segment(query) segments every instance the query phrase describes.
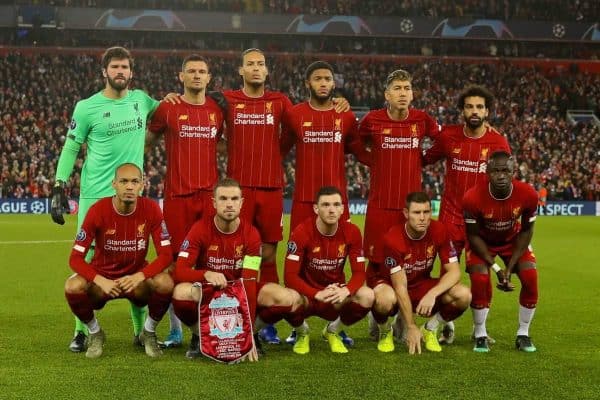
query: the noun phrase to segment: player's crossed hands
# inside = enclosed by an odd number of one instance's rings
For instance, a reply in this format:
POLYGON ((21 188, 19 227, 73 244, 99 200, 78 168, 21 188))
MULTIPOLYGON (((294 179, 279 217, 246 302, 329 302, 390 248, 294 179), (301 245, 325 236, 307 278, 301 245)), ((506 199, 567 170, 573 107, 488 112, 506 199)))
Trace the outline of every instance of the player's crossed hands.
POLYGON ((145 276, 142 272, 138 272, 131 275, 127 275, 120 278, 116 280, 117 283, 121 289, 125 292, 130 292, 134 290, 145 280, 145 276))
POLYGON ((515 288, 514 284, 510 281, 511 277, 511 270, 507 268, 505 271, 501 270, 497 271, 496 273, 498 280, 498 284, 495 286, 500 290, 507 292, 513 291, 515 288))
POLYGON ((105 294, 112 298, 115 298, 121 295, 123 291, 116 280, 112 280, 104 277, 98 274, 93 281, 105 294))

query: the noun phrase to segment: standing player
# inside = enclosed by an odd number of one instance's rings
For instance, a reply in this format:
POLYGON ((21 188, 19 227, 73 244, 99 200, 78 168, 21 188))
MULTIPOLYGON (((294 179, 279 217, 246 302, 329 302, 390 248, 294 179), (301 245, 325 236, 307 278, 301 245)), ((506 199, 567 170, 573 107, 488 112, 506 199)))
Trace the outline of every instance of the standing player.
MULTIPOLYGON (((218 289, 227 285, 227 281, 243 278, 252 317, 254 319, 257 304, 272 313, 273 309, 288 313, 296 310, 300 304, 299 296, 293 297, 293 292, 273 283, 256 283, 261 262, 260 253, 261 242, 258 231, 247 221, 239 218, 244 199, 239 184, 234 180, 228 178, 219 182, 214 189, 214 207, 217 214, 212 218, 205 218, 195 223, 183 243, 178 257, 174 276, 177 283, 173 297, 174 310, 184 323, 192 328, 192 339, 186 357, 191 358, 199 357, 198 304, 203 291, 202 301, 209 301, 211 297, 207 292, 212 289, 205 286, 199 290, 192 290, 194 281, 211 284, 218 289)), ((257 353, 254 349, 249 360, 257 361, 257 353)))
POLYGON ((406 206, 403 211, 406 222, 392 227, 384 236, 384 267, 388 275, 386 283, 379 284, 372 313, 379 326, 380 337, 377 349, 383 352, 394 351, 393 332, 388 317, 393 315, 399 310, 407 328, 406 340, 410 354, 421 353, 420 343, 423 338, 427 350, 435 352, 441 351, 436 332, 440 323, 444 324, 458 318, 468 308, 471 298, 469 289, 460 283, 460 270, 458 258, 444 225, 440 222, 431 220, 431 201, 424 192, 409 193, 406 199, 406 206), (439 255, 443 270, 440 278, 434 278, 430 276, 437 255, 439 255), (414 320, 413 312, 423 317, 431 317, 419 332, 414 320))
MULTIPOLYGON (((82 144, 87 144, 87 155, 82 168, 78 218, 78 231, 81 226, 89 208, 99 199, 113 194, 111 183, 114 171, 118 165, 129 162, 143 169, 143 159, 146 122, 159 103, 140 90, 127 90, 133 75, 133 59, 129 51, 121 47, 113 47, 106 50, 102 57, 102 73, 105 79, 105 88, 91 97, 80 101, 76 104, 72 120, 56 170, 56 182, 53 192, 51 214, 53 221, 59 224, 64 225, 63 213, 69 211, 68 200, 66 194, 66 184, 82 144)), ((80 352, 85 350, 86 326, 76 319, 75 335, 69 347, 72 352, 80 352)), ((145 310, 132 305, 131 310, 135 341, 142 328, 145 310)), ((90 260, 93 253, 93 246, 88 255, 90 260)))
MULTIPOLYGON (((466 237, 462 207, 462 198, 467 190, 482 181, 486 181, 486 168, 488 156, 496 150, 502 150, 510 153, 510 148, 506 138, 488 126, 486 120, 493 109, 494 103, 494 97, 488 90, 480 86, 470 86, 461 93, 458 99, 458 109, 462 110, 464 125, 456 125, 444 126, 441 134, 435 141, 432 147, 424 152, 424 160, 426 164, 433 163, 441 159, 445 159, 444 191, 442 197, 439 221, 443 222, 447 228, 459 258, 465 245, 466 237)), ((454 329, 453 324, 448 324, 443 328, 440 342, 450 344, 454 339, 454 329)))
MULTIPOLYGON (((240 182, 245 202, 241 218, 246 219, 257 228, 261 236, 262 246, 261 282, 279 283, 276 262, 277 244, 282 238, 283 206, 283 173, 280 149, 281 124, 283 113, 293 105, 283 93, 266 90, 265 83, 269 72, 263 50, 252 48, 243 52, 239 73, 243 80, 243 88, 239 90, 229 90, 223 92, 228 104, 226 137, 228 156, 227 175, 240 182)), ((270 326, 261 331, 261 337, 267 342, 275 344, 281 343, 274 327, 270 326)), ((341 101, 336 106, 336 111, 345 111, 349 108, 347 102, 341 101)))
POLYGON ((303 323, 304 318, 315 315, 330 321, 322 333, 329 343, 331 351, 335 353, 348 353, 347 349, 338 333, 343 325, 351 325, 363 318, 369 311, 373 303, 373 291, 364 285, 365 271, 360 232, 357 226, 344 220, 340 220, 344 208, 341 191, 334 187, 323 187, 318 191, 313 207, 314 213, 318 216, 314 219, 307 219, 297 226, 290 236, 285 264, 285 285, 303 296, 304 308, 298 312, 303 313, 298 319, 287 319, 297 331, 297 339, 292 351, 299 354, 306 354, 311 350, 307 325, 303 323), (347 284, 344 273, 344 267, 347 257, 350 262, 352 275, 347 284))
MULTIPOLYGON (((295 185, 291 216, 290 232, 307 218, 314 218, 314 194, 323 186, 337 187, 343 194, 343 203, 347 204, 347 187, 345 165, 345 152, 351 152, 364 160, 367 154, 358 136, 356 118, 352 111, 339 113, 334 110, 332 96, 335 86, 332 65, 323 61, 316 61, 308 66, 305 73, 305 85, 310 94, 309 100, 294 106, 285 113, 283 123, 286 135, 281 141, 282 155, 286 154, 292 146, 296 145, 295 185)), ((350 216, 346 208, 342 219, 348 220, 350 216)))
POLYGON ((536 348, 533 344, 529 335, 529 326, 534 315, 538 299, 538 277, 535 258, 530 245, 533 234, 533 227, 536 217, 538 196, 534 189, 529 185, 513 178, 514 168, 514 160, 508 152, 496 151, 490 157, 486 168, 489 182, 483 181, 467 191, 463 199, 464 215, 468 239, 466 255, 467 270, 470 276, 472 297, 471 305, 473 314, 475 343, 474 352, 489 352, 489 346, 486 325, 492 294, 489 272, 490 268, 497 273, 499 281, 498 288, 505 291, 513 291, 515 286, 510 282, 512 273, 516 272, 522 284, 519 302, 519 324, 516 340, 516 349, 527 352, 535 352, 536 348), (506 266, 504 272, 495 262, 496 255, 500 257, 506 266))
MULTIPOLYGON (((208 60, 200 55, 192 55, 184 58, 179 78, 185 88, 179 103, 162 102, 152 117, 149 127, 149 142, 155 142, 159 135, 164 135, 166 147, 166 160, 165 195, 163 208, 165 220, 172 237, 173 259, 177 259, 177 252, 194 222, 204 217, 211 217, 214 213, 212 202, 212 190, 217 181, 217 143, 222 135, 223 114, 218 104, 210 97, 206 96, 206 90, 211 78, 208 60)), ((169 307, 171 326, 169 335, 163 343, 166 347, 179 346, 182 341, 181 323, 169 307)))
POLYGON ((90 208, 78 233, 70 258, 70 266, 76 273, 65 282, 65 296, 73 313, 87 326, 90 334, 86 357, 95 358, 102 356, 105 335, 94 314, 94 310, 102 309, 107 301, 117 298, 125 298, 139 306, 148 305, 149 310, 140 339, 149 357, 159 357, 162 353, 158 347, 155 328, 167 310, 173 289, 173 281, 167 272, 163 272, 171 262, 170 236, 166 228, 159 206, 153 200, 137 197, 143 187, 143 179, 141 169, 133 163, 126 163, 116 168, 112 186, 116 192, 115 196, 101 199, 90 208), (146 259, 150 234, 157 252, 157 258, 149 264, 146 259), (96 248, 91 262, 86 262, 85 257, 95 240, 96 248))
MULTIPOLYGON (((403 210, 408 193, 422 190, 422 140, 426 135, 435 140, 439 135, 439 126, 429 115, 422 111, 409 107, 413 99, 412 76, 405 70, 396 70, 389 74, 385 83, 385 99, 388 107, 370 112, 361 121, 359 130, 362 138, 370 146, 372 155, 371 170, 371 178, 365 226, 364 250, 369 262, 367 269, 367 285, 375 291, 377 300, 378 285, 388 281, 388 273, 380 268, 383 258, 383 235, 393 226, 404 221, 403 210)), ((378 338, 377 326, 370 319, 370 333, 373 338, 378 338)))

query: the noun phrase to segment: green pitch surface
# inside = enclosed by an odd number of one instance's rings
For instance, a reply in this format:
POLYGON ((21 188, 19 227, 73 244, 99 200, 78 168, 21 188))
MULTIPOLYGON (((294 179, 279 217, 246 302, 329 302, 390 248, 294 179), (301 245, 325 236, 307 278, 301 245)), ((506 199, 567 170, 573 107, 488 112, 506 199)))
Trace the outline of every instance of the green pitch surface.
MULTIPOLYGON (((347 330, 357 343, 348 355, 333 355, 319 335, 324 323, 316 319, 309 320, 312 331, 311 352, 305 356, 294 355, 288 345, 266 346, 267 354, 259 363, 228 366, 205 360, 189 361, 183 357, 189 336, 187 331, 183 348, 168 350, 162 359, 152 360, 131 344, 132 334, 127 302, 121 300, 110 303, 98 315, 107 337, 104 355, 99 360, 88 360, 81 354, 71 354, 67 348, 73 330, 73 319, 63 295, 63 282, 70 273, 67 262, 76 222, 72 217, 63 228, 51 223, 49 216, 1 215, 0 224, 0 399, 246 399, 393 399, 397 398, 500 399, 585 399, 600 398, 600 265, 597 258, 600 245, 600 217, 542 217, 538 219, 533 243, 540 269, 540 303, 530 332, 539 351, 533 354, 518 353, 514 348, 517 319, 518 291, 508 294, 495 290, 488 330, 497 341, 489 354, 472 353, 470 311, 457 321, 457 340, 439 354, 426 353, 410 357, 400 344, 394 353, 382 355, 368 338, 365 321, 347 330)), ((162 338, 169 324, 165 320, 158 329, 162 338)), ((279 323, 280 335, 286 337, 289 327, 279 323)), ((280 245, 280 261, 285 246, 280 245)))

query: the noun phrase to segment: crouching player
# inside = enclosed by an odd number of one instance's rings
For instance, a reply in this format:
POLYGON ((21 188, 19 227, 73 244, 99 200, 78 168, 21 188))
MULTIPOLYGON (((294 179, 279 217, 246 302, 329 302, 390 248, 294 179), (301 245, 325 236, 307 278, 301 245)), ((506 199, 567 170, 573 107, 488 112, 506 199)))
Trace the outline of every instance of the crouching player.
MULTIPOLYGON (((293 300, 291 296, 292 292, 274 283, 256 283, 261 261, 261 239, 257 229, 245 220, 240 219, 240 212, 243 202, 242 193, 239 183, 232 179, 227 178, 222 180, 215 186, 213 194, 213 203, 216 213, 214 217, 201 219, 193 225, 182 245, 178 257, 174 274, 176 285, 173 296, 173 305, 176 314, 182 322, 191 328, 192 336, 189 349, 185 356, 189 358, 197 358, 200 354, 199 344, 198 305, 199 301, 210 301, 213 288, 219 289, 227 286, 228 281, 243 278, 252 321, 255 317, 257 298, 260 305, 290 310, 299 308, 299 299, 293 300), (211 285, 199 287, 194 286, 195 281, 211 285)), ((256 346, 259 342, 255 339, 253 348, 248 357, 248 361, 258 361, 258 355, 256 346)))
POLYGON ((406 222, 393 227, 385 234, 383 246, 384 262, 381 274, 374 279, 369 279, 368 285, 374 288, 375 298, 372 313, 379 326, 378 350, 384 352, 394 351, 393 331, 388 317, 393 315, 399 310, 398 318, 402 318, 407 330, 406 335, 406 342, 410 354, 421 353, 421 340, 423 339, 427 350, 435 352, 442 351, 437 338, 437 330, 440 324, 445 324, 458 318, 468 308, 471 298, 470 289, 459 283, 460 273, 457 254, 442 223, 431 220, 431 204, 427 194, 420 192, 408 193, 406 200, 406 205, 403 211, 406 222), (430 276, 437 254, 445 271, 439 279, 430 276), (431 317, 421 329, 417 327, 414 319, 413 312, 423 317, 431 317))
POLYGON ((519 322, 515 344, 517 349, 526 352, 535 352, 536 348, 533 344, 529 335, 529 327, 535 311, 538 299, 538 278, 536 266, 536 259, 529 245, 533 235, 533 228, 536 217, 538 197, 536 191, 529 185, 513 178, 515 162, 509 153, 502 151, 496 151, 490 156, 487 166, 489 182, 481 182, 466 192, 463 201, 464 214, 468 241, 466 263, 471 282, 475 345, 473 350, 477 352, 489 352, 489 342, 486 325, 492 294, 489 272, 490 268, 495 271, 499 279, 498 288, 504 291, 514 291, 514 285, 509 281, 513 272, 517 273, 522 285, 519 300, 519 322), (497 255, 505 262, 506 269, 502 270, 494 261, 497 255))
POLYGON ((65 295, 72 312, 90 329, 86 357, 95 358, 102 356, 105 335, 96 318, 94 311, 103 308, 107 301, 118 298, 125 298, 140 308, 148 304, 149 310, 140 339, 149 357, 159 357, 162 353, 158 346, 155 330, 158 323, 168 309, 173 289, 173 282, 168 273, 163 272, 171 263, 170 238, 158 204, 148 198, 137 198, 143 187, 142 171, 134 164, 126 163, 117 167, 112 185, 116 192, 115 196, 101 199, 91 207, 76 238, 70 257, 70 266, 76 273, 67 279, 65 286, 65 295), (154 261, 147 263, 148 241, 150 234, 158 255, 154 261), (95 252, 90 264, 84 258, 95 240, 95 252))
POLYGON ((348 353, 347 349, 339 335, 342 325, 352 325, 361 319, 369 312, 373 302, 373 293, 371 289, 364 286, 365 272, 361 235, 358 226, 340 219, 344 209, 341 191, 334 187, 323 187, 318 191, 313 209, 317 217, 304 220, 290 235, 285 263, 285 286, 301 295, 302 307, 295 313, 288 314, 287 320, 297 330, 297 340, 292 350, 298 354, 307 354, 310 350, 308 327, 304 322, 304 318, 315 315, 330 321, 323 331, 323 335, 329 343, 332 353, 348 353), (347 257, 350 261, 352 276, 346 285, 344 267, 347 257))

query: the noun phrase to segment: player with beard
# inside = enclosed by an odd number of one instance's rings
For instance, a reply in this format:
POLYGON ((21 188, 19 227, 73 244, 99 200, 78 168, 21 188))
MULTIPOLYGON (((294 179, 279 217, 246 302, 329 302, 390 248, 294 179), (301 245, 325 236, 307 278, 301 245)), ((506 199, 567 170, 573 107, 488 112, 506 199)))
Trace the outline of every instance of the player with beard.
MULTIPOLYGON (((375 302, 369 318, 369 329, 372 339, 377 340, 379 335, 378 324, 387 321, 387 312, 376 313, 384 298, 392 301, 395 297, 394 290, 388 285, 389 273, 382 265, 383 259, 383 236, 392 226, 404 223, 405 219, 403 211, 408 193, 422 191, 422 141, 426 135, 435 140, 439 135, 439 126, 433 118, 423 111, 410 107, 413 98, 412 77, 409 72, 400 69, 392 72, 386 77, 384 94, 386 102, 386 108, 371 111, 361 120, 359 130, 361 137, 371 149, 372 159, 371 166, 371 177, 364 235, 364 250, 369 262, 367 269, 367 285, 375 291, 375 302)), ((400 335, 403 329, 398 325, 395 334, 400 335)), ((403 319, 397 318, 399 325, 403 319)))
POLYGON ((518 328, 515 345, 518 350, 526 352, 535 352, 536 348, 533 344, 529 335, 529 328, 535 312, 538 299, 538 277, 535 258, 530 243, 533 236, 533 228, 536 217, 538 197, 533 187, 514 178, 515 161, 507 151, 497 151, 490 156, 487 165, 487 175, 490 181, 481 181, 466 192, 463 199, 463 209, 468 241, 466 249, 466 263, 471 282, 472 301, 471 306, 473 314, 475 345, 474 352, 489 352, 489 341, 486 329, 486 322, 490 307, 492 295, 490 268, 498 275, 499 283, 497 287, 501 290, 509 292, 514 290, 514 285, 510 282, 512 273, 516 273, 521 281, 519 304, 518 328), (500 257, 506 266, 504 271, 495 262, 496 255, 500 257))
MULTIPOLYGON (((212 78, 207 58, 197 55, 190 55, 183 60, 182 67, 179 78, 183 84, 184 92, 179 103, 162 102, 152 117, 148 134, 148 143, 155 143, 160 135, 164 135, 166 147, 165 197, 163 206, 165 221, 172 236, 172 245, 174 261, 186 235, 196 220, 214 215, 214 209, 212 205, 212 190, 217 181, 217 143, 221 137, 224 117, 221 108, 210 96, 206 96, 206 88, 212 78)), ((171 324, 169 335, 163 343, 167 347, 178 347, 182 341, 182 333, 181 324, 170 306, 169 313, 171 324)))
MULTIPOLYGON (((296 146, 295 185, 291 214, 290 232, 307 219, 314 219, 314 195, 321 187, 330 186, 336 187, 342 194, 343 204, 348 204, 345 162, 345 153, 351 152, 364 161, 368 155, 358 136, 356 118, 352 111, 340 112, 335 111, 332 96, 335 86, 332 66, 324 61, 316 61, 308 66, 305 73, 305 86, 310 92, 309 100, 294 106, 284 114, 283 124, 285 135, 281 140, 282 155, 286 154, 294 145, 296 146)), ((352 345, 352 340, 341 330, 340 335, 346 344, 352 345)), ((350 218, 347 206, 341 218, 346 221, 350 218)), ((286 342, 293 343, 294 333, 286 342)))
MULTIPOLYGON (((248 220, 259 230, 262 242, 262 258, 260 281, 278 283, 279 279, 276 266, 277 243, 282 240, 283 204, 283 172, 280 148, 281 123, 284 112, 293 106, 291 102, 282 92, 266 90, 266 82, 269 72, 263 51, 255 47, 243 51, 239 73, 243 80, 243 88, 238 90, 227 90, 223 92, 228 105, 225 134, 228 154, 227 175, 240 182, 245 200, 245 206, 242 210, 241 218, 248 220)), ((261 338, 268 343, 279 344, 280 340, 273 325, 261 330, 261 338)), ((337 102, 336 111, 346 111, 350 108, 346 100, 337 102)))
MULTIPOLYGON (((494 106, 494 96, 485 88, 481 86, 469 86, 459 95, 457 107, 462 113, 464 124, 460 125, 450 125, 442 127, 442 133, 435 141, 432 147, 424 152, 424 163, 429 164, 441 159, 445 159, 444 191, 442 197, 439 221, 443 222, 448 230, 452 241, 459 257, 465 245, 466 235, 462 206, 462 199, 466 191, 480 182, 487 181, 486 170, 488 156, 499 149, 510 153, 510 147, 506 138, 486 123, 487 119, 494 106)), ((439 343, 450 344, 454 339, 454 327, 451 323, 443 327, 439 343)))
MULTIPOLYGON (((314 218, 314 195, 321 187, 328 186, 336 187, 343 193, 343 203, 348 205, 346 189, 345 153, 351 152, 364 161, 367 154, 358 136, 356 118, 352 110, 341 113, 335 111, 332 99, 335 84, 332 65, 324 61, 316 61, 308 66, 305 73, 305 86, 310 93, 309 100, 296 105, 285 113, 283 122, 285 135, 281 142, 283 156, 295 145, 296 149, 295 176, 295 187, 291 215, 290 232, 307 218, 314 218)), ((341 219, 348 220, 350 216, 346 207, 341 219)))
MULTIPOLYGON (((102 57, 101 63, 105 86, 103 90, 86 99, 77 102, 63 148, 57 165, 56 182, 53 192, 51 211, 53 222, 63 225, 65 221, 62 214, 69 211, 66 185, 82 145, 87 144, 86 158, 82 167, 77 228, 79 230, 90 207, 101 198, 113 195, 113 189, 111 185, 115 168, 125 163, 132 163, 142 169, 147 120, 157 107, 159 103, 140 90, 128 90, 129 85, 133 77, 134 62, 130 52, 122 47, 113 47, 106 50, 102 57)), ((69 347, 72 352, 84 352, 87 330, 86 325, 76 319, 75 335, 69 347)), ((131 313, 136 344, 145 319, 145 310, 132 304, 131 313)), ((88 253, 88 261, 93 257, 93 246, 88 253)))

